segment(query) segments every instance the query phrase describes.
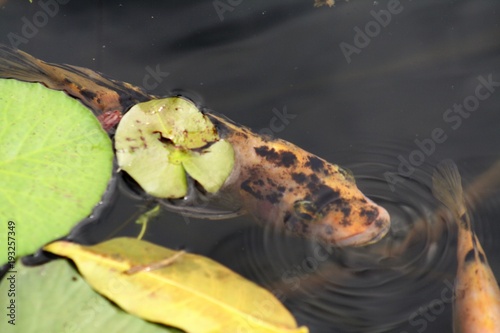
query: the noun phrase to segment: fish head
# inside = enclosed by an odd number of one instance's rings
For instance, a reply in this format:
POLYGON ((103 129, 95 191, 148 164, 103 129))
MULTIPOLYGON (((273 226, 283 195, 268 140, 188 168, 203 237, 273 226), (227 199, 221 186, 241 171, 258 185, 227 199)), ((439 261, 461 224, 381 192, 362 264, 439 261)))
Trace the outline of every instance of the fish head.
POLYGON ((293 206, 285 217, 285 226, 295 234, 300 234, 306 237, 339 247, 352 246, 363 246, 377 242, 386 235, 390 227, 390 216, 386 209, 366 197, 357 187, 353 179, 346 177, 342 179, 336 179, 334 183, 326 181, 305 197, 294 201, 293 206))

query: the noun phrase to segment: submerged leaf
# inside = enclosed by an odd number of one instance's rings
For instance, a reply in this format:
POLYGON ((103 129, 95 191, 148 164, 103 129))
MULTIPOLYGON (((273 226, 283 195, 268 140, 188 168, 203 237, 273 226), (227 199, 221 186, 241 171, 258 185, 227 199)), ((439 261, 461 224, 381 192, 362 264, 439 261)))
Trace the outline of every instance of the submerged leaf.
MULTIPOLYGON (((62 92, 49 89, 39 83, 29 83, 8 79, 0 79, 0 222, 13 221, 17 256, 30 254, 49 241, 66 235, 73 225, 89 215, 104 193, 112 173, 113 152, 110 140, 91 111, 84 107, 81 103, 62 92)), ((8 229, 3 226, 0 230, 0 239, 7 240, 8 229)), ((7 251, 0 251, 0 263, 7 262, 7 251)))
POLYGON ((192 254, 179 255, 167 265, 161 268, 156 267, 162 261, 175 256, 177 252, 140 240, 129 238, 117 238, 97 245, 88 247, 60 240, 45 247, 47 251, 72 258, 81 273, 96 290, 110 299, 128 312, 149 320, 177 327, 192 333, 223 332, 308 332, 306 327, 297 328, 295 320, 282 304, 269 292, 210 259, 192 254), (156 268, 149 271, 143 268, 149 266, 156 268), (109 286, 121 286, 119 291, 109 286))
POLYGON ((192 102, 179 97, 172 97, 137 104, 126 113, 118 126, 115 137, 117 156, 119 166, 138 182, 147 193, 160 198, 181 198, 187 194, 187 183, 185 171, 195 179, 209 192, 214 193, 220 188, 231 172, 234 164, 234 154, 231 144, 219 138, 216 128, 207 117, 200 112, 192 102))
MULTIPOLYGON (((176 329, 159 326, 126 313, 95 292, 84 280, 70 263, 64 260, 56 260, 41 266, 33 267, 27 267, 18 262, 15 266, 16 273, 8 273, 0 283, 0 306, 3 310, 2 320, 0 320, 0 332, 39 333, 45 332, 64 333, 93 333, 97 332, 116 333, 154 333, 181 332, 176 329), (15 317, 5 316, 5 313, 11 314, 8 308, 11 299, 15 299, 15 317), (8 297, 11 281, 15 281, 15 296, 8 297), (7 321, 15 318, 15 326, 7 321)), ((115 288, 119 291, 120 285, 108 280, 109 288, 115 288)))

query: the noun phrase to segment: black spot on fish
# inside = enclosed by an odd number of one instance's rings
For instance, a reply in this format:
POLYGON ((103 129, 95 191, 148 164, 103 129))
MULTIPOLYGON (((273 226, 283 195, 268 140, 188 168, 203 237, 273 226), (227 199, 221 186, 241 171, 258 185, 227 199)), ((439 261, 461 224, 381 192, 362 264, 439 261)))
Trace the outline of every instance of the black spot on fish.
POLYGON ((277 185, 271 178, 267 177, 266 180, 268 184, 272 187, 277 187, 277 185))
POLYGON ((311 168, 313 171, 318 172, 322 171, 324 168, 324 163, 322 160, 315 156, 309 156, 308 159, 308 163, 307 161, 306 166, 311 168))
POLYGON ((96 93, 91 91, 87 89, 82 89, 80 92, 82 96, 90 100, 93 100, 97 95, 96 93))
POLYGON ((257 186, 264 186, 265 183, 264 182, 262 179, 257 179, 259 180, 254 180, 253 183, 254 184, 257 186))
POLYGON ((313 182, 318 183, 320 180, 317 176, 316 174, 311 174, 310 177, 311 182, 313 182))
POLYGON ((350 215, 351 209, 350 207, 342 207, 341 210, 344 215, 345 216, 346 216, 350 215))
POLYGON ((292 173, 292 179, 299 184, 303 184, 306 180, 306 175, 304 173, 300 172, 301 173, 292 173))
POLYGON ((339 192, 321 183, 317 188, 314 194, 315 198, 314 203, 319 207, 323 207, 328 204, 333 203, 338 206, 346 206, 349 204, 343 200, 340 196, 339 192))
POLYGON ((254 197, 260 200, 263 200, 264 198, 260 191, 257 191, 252 188, 250 179, 248 179, 243 182, 242 183, 240 187, 242 190, 248 193, 254 197))
POLYGON ((322 186, 325 186, 316 175, 317 174, 311 174, 308 179, 307 182, 307 188, 313 193, 318 192, 322 186))
POLYGON ((378 216, 378 213, 376 209, 375 208, 365 209, 367 208, 362 208, 360 212, 360 216, 363 217, 367 217, 367 220, 365 224, 368 225, 372 223, 374 219, 378 216))
POLYGON ((287 167, 287 168, 293 165, 297 162, 297 158, 294 153, 289 152, 285 151, 281 153, 281 158, 283 166, 287 167))
POLYGON ((266 195, 266 199, 273 204, 275 204, 279 202, 283 196, 283 194, 278 192, 273 192, 272 194, 266 195))
POLYGON ((295 164, 298 158, 293 153, 286 151, 282 151, 278 152, 273 148, 270 149, 266 146, 261 146, 259 147, 255 147, 254 149, 257 155, 264 157, 267 160, 279 166, 289 167, 295 164))
POLYGON ((257 155, 264 157, 268 160, 275 160, 277 159, 279 155, 278 154, 275 150, 274 148, 270 149, 266 146, 262 146, 258 147, 255 147, 254 149, 257 155))

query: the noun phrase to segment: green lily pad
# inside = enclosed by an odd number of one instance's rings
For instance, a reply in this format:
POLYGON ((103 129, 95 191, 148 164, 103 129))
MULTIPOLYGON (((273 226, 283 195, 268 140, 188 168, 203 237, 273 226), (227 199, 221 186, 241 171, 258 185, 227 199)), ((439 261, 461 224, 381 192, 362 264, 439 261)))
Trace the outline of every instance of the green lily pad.
MULTIPOLYGON (((27 267, 18 262, 15 266, 16 273, 8 273, 0 283, 0 306, 3 310, 2 320, 0 320, 0 332, 20 332, 25 333, 58 332, 92 333, 96 332, 117 333, 151 333, 182 332, 176 329, 169 328, 151 323, 126 313, 95 292, 66 260, 56 260, 44 265, 36 267, 27 267), (14 319, 15 326, 8 321, 14 319), (9 296, 9 291, 16 293, 9 296), (15 281, 15 287, 10 284, 15 281), (14 300, 13 305, 10 300, 14 300)), ((109 279, 108 286, 117 292, 124 288, 122 284, 109 279)))
POLYGON ((234 152, 230 143, 220 138, 215 127, 207 117, 200 112, 192 102, 179 97, 171 97, 137 104, 126 113, 118 126, 115 137, 115 145, 119 167, 131 175, 147 193, 160 198, 181 198, 187 194, 187 185, 186 172, 195 179, 209 192, 213 193, 218 191, 232 171, 234 163, 234 152))
MULTIPOLYGON (((102 196, 111 177, 113 153, 111 142, 93 114, 79 102, 62 92, 49 89, 40 84, 22 82, 10 79, 0 79, 0 225, 0 239, 12 241, 14 256, 30 254, 49 241, 66 235, 74 224, 89 215, 102 196)), ((13 260, 8 258, 8 251, 0 251, 0 263, 13 260)))

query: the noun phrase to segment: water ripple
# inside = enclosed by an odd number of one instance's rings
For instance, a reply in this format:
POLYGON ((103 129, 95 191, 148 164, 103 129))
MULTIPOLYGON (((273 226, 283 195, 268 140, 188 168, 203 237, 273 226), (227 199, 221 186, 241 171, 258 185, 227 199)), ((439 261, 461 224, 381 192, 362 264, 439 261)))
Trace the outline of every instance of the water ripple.
POLYGON ((394 170, 397 166, 389 162, 394 160, 394 153, 378 156, 375 163, 357 162, 345 165, 355 173, 359 188, 369 197, 390 211, 392 225, 389 234, 378 243, 366 247, 338 249, 284 235, 272 226, 264 229, 252 228, 245 232, 221 242, 211 255, 216 257, 224 251, 232 252, 228 247, 245 245, 245 252, 240 256, 234 256, 232 260, 225 258, 225 263, 238 269, 242 274, 268 288, 284 302, 301 322, 317 331, 342 332, 386 332, 411 319, 418 317, 420 308, 436 298, 443 288, 443 281, 454 281, 456 246, 453 224, 436 214, 437 205, 430 190, 432 165, 426 164, 395 186, 395 191, 391 191, 383 175, 386 170, 394 170))

